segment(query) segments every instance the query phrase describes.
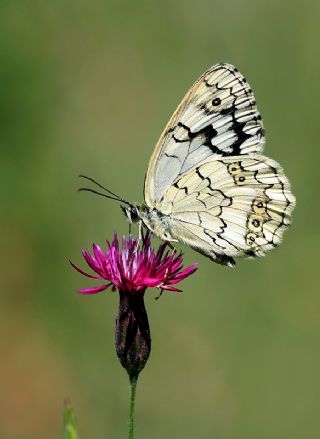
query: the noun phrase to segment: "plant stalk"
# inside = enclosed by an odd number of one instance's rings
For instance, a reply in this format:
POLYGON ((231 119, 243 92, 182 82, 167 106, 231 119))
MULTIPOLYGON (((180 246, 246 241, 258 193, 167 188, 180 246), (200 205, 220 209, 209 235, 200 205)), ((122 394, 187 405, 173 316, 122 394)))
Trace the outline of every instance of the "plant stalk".
POLYGON ((133 439, 134 431, 134 414, 135 406, 136 388, 138 377, 135 377, 130 379, 130 386, 131 390, 130 405, 129 415, 128 426, 128 439, 133 439))

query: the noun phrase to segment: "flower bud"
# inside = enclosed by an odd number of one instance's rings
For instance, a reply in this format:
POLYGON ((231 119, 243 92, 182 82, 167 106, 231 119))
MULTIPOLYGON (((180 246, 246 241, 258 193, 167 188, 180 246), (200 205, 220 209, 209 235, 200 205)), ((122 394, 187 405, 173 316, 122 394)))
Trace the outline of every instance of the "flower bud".
POLYGON ((116 320, 115 341, 116 351, 119 359, 122 365, 127 371, 130 381, 137 379, 139 374, 144 367, 148 359, 151 349, 151 341, 149 324, 146 310, 144 302, 144 292, 133 294, 127 292, 119 291, 120 298, 118 315, 116 320))

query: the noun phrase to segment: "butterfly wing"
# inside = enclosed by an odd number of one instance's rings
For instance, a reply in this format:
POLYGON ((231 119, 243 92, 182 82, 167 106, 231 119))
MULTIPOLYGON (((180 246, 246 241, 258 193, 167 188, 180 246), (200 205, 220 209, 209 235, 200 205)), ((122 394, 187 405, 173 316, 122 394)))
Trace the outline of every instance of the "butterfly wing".
POLYGON ((150 207, 154 207, 155 203, 160 201, 166 190, 182 175, 204 162, 215 158, 261 152, 264 145, 264 131, 262 121, 251 89, 242 74, 233 66, 229 64, 217 64, 205 72, 195 83, 186 95, 168 123, 155 148, 149 164, 145 182, 145 202, 150 207))
POLYGON ((291 222, 291 214, 295 204, 295 199, 291 192, 289 183, 282 169, 278 163, 262 155, 253 154, 248 157, 239 156, 233 157, 227 157, 207 162, 189 171, 174 183, 165 193, 161 202, 157 203, 156 208, 170 218, 169 231, 173 239, 177 239, 187 244, 197 251, 220 263, 227 265, 234 265, 233 256, 262 256, 281 242, 282 234, 291 222))

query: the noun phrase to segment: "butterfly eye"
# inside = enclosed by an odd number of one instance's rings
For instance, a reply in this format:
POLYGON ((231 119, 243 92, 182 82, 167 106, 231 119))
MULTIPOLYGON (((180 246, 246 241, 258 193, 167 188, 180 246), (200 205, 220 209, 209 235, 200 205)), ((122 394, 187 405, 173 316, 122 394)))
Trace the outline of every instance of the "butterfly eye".
POLYGON ((139 221, 140 219, 140 217, 137 208, 134 206, 130 205, 129 207, 125 206, 127 207, 121 206, 121 207, 124 213, 127 217, 130 223, 135 223, 139 221))
POLYGON ((134 207, 132 207, 131 210, 131 219, 133 223, 138 222, 139 220, 139 216, 136 208, 134 207))
POLYGON ((214 100, 213 98, 212 104, 213 106, 217 106, 221 104, 221 99, 219 98, 215 98, 214 100))

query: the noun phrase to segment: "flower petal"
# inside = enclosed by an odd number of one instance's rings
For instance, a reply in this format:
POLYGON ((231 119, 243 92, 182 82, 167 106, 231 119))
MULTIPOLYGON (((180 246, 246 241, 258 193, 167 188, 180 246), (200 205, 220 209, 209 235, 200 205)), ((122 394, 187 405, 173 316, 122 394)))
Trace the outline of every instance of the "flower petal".
POLYGON ((78 293, 86 295, 87 294, 94 294, 98 293, 107 289, 111 284, 106 284, 108 285, 103 285, 89 288, 78 290, 78 293))
POLYGON ((98 273, 99 274, 101 274, 101 270, 98 263, 94 257, 87 251, 82 249, 81 251, 83 256, 85 260, 92 270, 98 273))
POLYGON ((195 263, 185 268, 180 272, 174 274, 171 279, 170 278, 168 283, 177 283, 181 281, 192 274, 198 269, 198 265, 195 263))
POLYGON ((177 292, 182 292, 182 290, 175 287, 170 286, 166 286, 162 285, 160 288, 163 290, 177 292))
POLYGON ((144 277, 143 280, 143 284, 147 287, 159 287, 164 282, 163 278, 159 276, 160 277, 144 277))
POLYGON ((97 244, 92 244, 93 252, 95 258, 99 264, 100 266, 101 264, 101 263, 106 257, 107 256, 103 251, 97 244))
POLYGON ((85 272, 74 264, 70 259, 69 262, 74 269, 85 276, 93 279, 103 279, 99 276, 96 276, 89 274, 85 272))

